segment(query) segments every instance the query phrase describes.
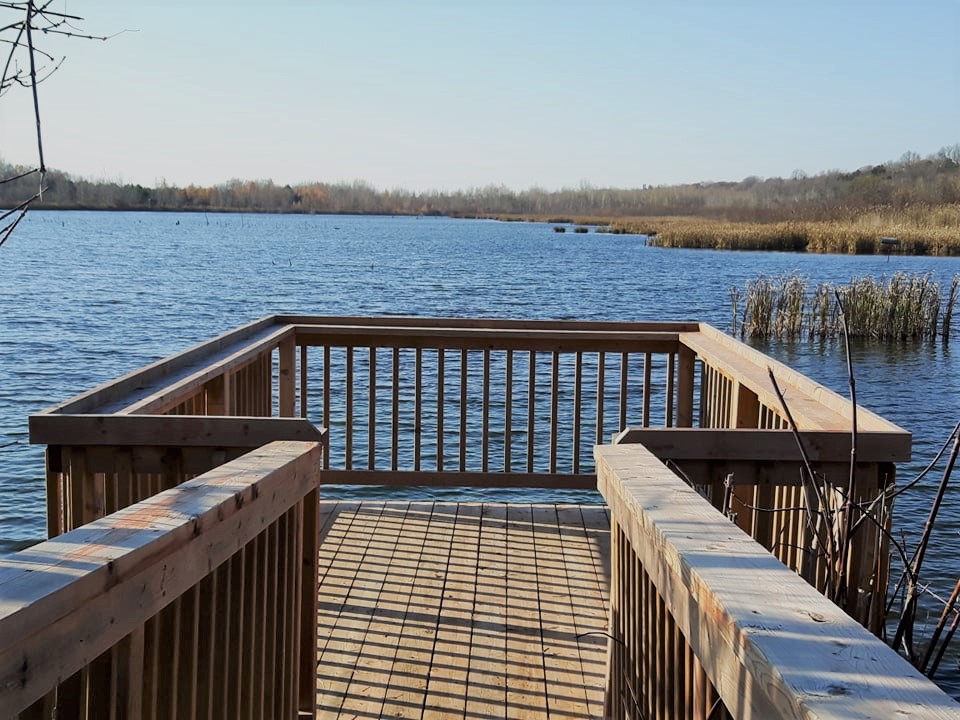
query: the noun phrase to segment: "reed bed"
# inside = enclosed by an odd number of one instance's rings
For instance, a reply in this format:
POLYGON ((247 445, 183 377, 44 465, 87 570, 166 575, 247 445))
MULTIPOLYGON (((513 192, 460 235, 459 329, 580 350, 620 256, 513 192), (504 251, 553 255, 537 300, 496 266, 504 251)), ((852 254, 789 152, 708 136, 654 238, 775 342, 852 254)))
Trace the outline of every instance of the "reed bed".
POLYGON ((810 289, 808 280, 801 275, 761 276, 747 282, 743 291, 736 287, 731 289, 734 330, 744 337, 800 339, 824 339, 838 337, 841 332, 840 314, 842 305, 850 337, 905 340, 932 340, 939 336, 949 340, 954 308, 960 286, 960 275, 956 276, 945 291, 930 273, 915 275, 899 272, 889 278, 859 277, 844 285, 821 283, 810 289))
POLYGON ((758 223, 735 222, 701 219, 667 223, 650 242, 660 247, 721 249, 730 250, 769 250, 795 252, 800 251, 847 254, 886 254, 951 256, 960 255, 960 212, 956 225, 923 225, 904 222, 883 222, 881 218, 870 216, 850 221, 838 221, 758 223), (897 238, 898 244, 891 246, 881 243, 883 237, 897 238))
POLYGON ((710 217, 672 216, 578 216, 559 218, 534 215, 493 215, 488 217, 503 220, 520 220, 597 226, 596 232, 647 235, 649 244, 658 247, 736 250, 757 250, 846 254, 885 254, 955 256, 960 255, 960 204, 934 206, 923 205, 901 209, 882 207, 870 209, 839 209, 844 219, 828 220, 785 220, 777 222, 735 221, 710 217), (897 238, 897 245, 884 245, 880 240, 885 237, 897 238))

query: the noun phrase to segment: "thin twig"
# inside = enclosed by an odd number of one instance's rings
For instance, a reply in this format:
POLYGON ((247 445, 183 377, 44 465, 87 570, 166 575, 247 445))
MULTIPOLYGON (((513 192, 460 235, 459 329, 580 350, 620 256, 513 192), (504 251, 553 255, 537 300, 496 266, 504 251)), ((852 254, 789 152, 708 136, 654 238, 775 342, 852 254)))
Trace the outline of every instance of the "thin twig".
POLYGON ((857 441, 858 435, 856 391, 856 385, 850 349, 849 331, 846 318, 845 306, 839 292, 835 290, 835 299, 838 306, 846 357, 851 403, 851 443, 848 484, 842 512, 843 519, 840 525, 840 537, 837 570, 833 592, 835 601, 843 608, 846 604, 848 588, 847 563, 850 550, 854 506, 853 499, 856 486, 857 441))
POLYGON ((914 658, 912 650, 912 626, 916 614, 917 598, 917 582, 935 522, 960 450, 960 433, 956 437, 947 465, 945 468, 919 542, 911 562, 907 564, 905 572, 909 572, 907 594, 892 644, 895 649, 906 639, 905 649, 912 662, 914 658))

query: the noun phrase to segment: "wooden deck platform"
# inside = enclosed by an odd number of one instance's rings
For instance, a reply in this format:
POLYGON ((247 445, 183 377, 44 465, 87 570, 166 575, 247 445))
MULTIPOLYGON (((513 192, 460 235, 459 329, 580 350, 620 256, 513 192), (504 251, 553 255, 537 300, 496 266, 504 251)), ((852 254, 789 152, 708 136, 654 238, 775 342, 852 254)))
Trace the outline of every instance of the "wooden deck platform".
POLYGON ((319 718, 370 718, 593 718, 602 716, 607 641, 606 636, 609 576, 609 518, 603 506, 417 502, 324 502, 321 526, 317 698, 319 718))

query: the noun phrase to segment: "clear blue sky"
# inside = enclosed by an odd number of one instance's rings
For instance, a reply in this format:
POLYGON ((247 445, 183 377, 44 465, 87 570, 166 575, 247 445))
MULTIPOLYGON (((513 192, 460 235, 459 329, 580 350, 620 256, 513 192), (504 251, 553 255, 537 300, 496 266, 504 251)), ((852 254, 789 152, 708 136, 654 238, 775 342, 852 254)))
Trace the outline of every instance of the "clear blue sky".
MULTIPOLYGON (((872 1, 586 2, 499 2, 311 2, 55 0, 55 7, 86 17, 85 30, 105 34, 134 29, 107 42, 41 38, 48 48, 68 60, 40 89, 47 163, 77 175, 144 183, 211 184, 234 178, 271 178, 279 183, 365 179, 380 188, 453 189, 495 183, 518 189, 536 185, 552 189, 582 183, 619 187, 789 175, 794 170, 850 169, 899 157, 908 149, 924 155, 960 139, 960 0, 872 1)), ((34 163, 33 124, 25 90, 0 98, 0 156, 11 162, 34 163)))

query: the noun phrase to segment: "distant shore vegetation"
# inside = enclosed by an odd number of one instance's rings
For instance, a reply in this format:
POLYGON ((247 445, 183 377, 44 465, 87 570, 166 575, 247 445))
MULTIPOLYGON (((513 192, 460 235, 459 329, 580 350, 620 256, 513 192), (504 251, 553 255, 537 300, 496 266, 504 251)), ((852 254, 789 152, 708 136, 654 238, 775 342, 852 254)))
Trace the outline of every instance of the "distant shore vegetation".
MULTIPOLYGON (((424 215, 568 223, 616 234, 647 234, 650 244, 666 247, 799 251, 872 254, 960 255, 960 143, 924 157, 908 152, 898 160, 847 172, 833 170, 811 176, 796 170, 790 178, 749 177, 737 182, 709 182, 671 186, 647 186, 631 189, 599 188, 588 185, 551 191, 536 187, 518 192, 499 185, 456 191, 380 190, 365 182, 279 185, 269 180, 231 181, 210 187, 161 185, 155 187, 79 178, 58 170, 47 171, 43 202, 34 209, 73 209, 424 215)), ((0 207, 13 207, 35 191, 33 179, 0 184, 0 207)), ((10 177, 29 170, 0 161, 0 177, 10 177)))

